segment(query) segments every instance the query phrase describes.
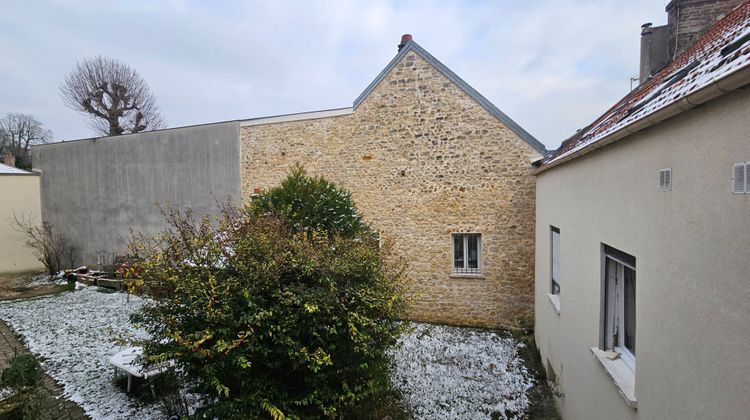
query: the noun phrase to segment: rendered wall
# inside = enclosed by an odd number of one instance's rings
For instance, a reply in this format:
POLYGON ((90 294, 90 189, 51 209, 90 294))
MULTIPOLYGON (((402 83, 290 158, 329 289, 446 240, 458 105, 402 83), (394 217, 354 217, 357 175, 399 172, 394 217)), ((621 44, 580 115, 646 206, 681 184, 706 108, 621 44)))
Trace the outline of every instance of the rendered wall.
POLYGON ((22 219, 28 217, 37 221, 41 220, 41 214, 39 176, 35 174, 19 175, 0 175, 0 273, 36 270, 42 271, 43 267, 34 255, 32 251, 24 246, 26 238, 24 234, 16 230, 11 222, 15 215, 22 219))
POLYGON ((410 263, 410 273, 415 282, 418 297, 411 315, 416 320, 480 326, 530 326, 532 317, 533 283, 534 179, 530 174, 532 160, 538 153, 417 54, 410 51, 351 115, 320 119, 241 127, 243 197, 247 199, 254 189, 277 186, 295 163, 300 161, 313 175, 323 175, 351 191, 366 220, 384 236, 396 239, 399 251, 410 263), (451 277, 451 236, 452 232, 478 232, 482 234, 483 278, 451 277))
POLYGON ((732 163, 750 160, 750 144, 747 136, 750 117, 750 92, 737 91, 630 137, 540 174, 537 180, 535 336, 544 364, 548 360, 561 382, 558 409, 565 419, 747 419, 750 361, 742 350, 750 347, 750 282, 750 195, 731 194, 732 163), (637 410, 629 407, 588 349, 599 346, 602 273, 600 244, 604 243, 636 257, 636 356, 635 389, 637 410), (560 315, 555 312, 548 298, 550 283, 550 224, 561 229, 561 274, 560 315), (659 169, 672 168, 673 191, 658 192, 659 169))
POLYGON ((130 229, 152 235, 165 228, 164 219, 156 204, 173 205, 178 208, 192 208, 197 215, 215 212, 218 203, 230 197, 239 202, 240 187, 238 122, 228 122, 134 134, 36 146, 32 148, 33 167, 41 172, 42 211, 44 219, 74 240, 81 249, 81 264, 99 264, 109 262, 113 255, 122 254, 131 237, 130 229))

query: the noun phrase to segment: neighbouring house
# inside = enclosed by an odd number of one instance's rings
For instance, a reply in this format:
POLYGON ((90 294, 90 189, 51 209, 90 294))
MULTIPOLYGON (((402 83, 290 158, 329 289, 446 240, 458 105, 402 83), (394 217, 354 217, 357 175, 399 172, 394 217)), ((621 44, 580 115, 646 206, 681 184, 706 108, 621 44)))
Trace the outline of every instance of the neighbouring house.
POLYGON ((14 156, 9 154, 3 157, 4 164, 0 164, 0 273, 19 272, 44 269, 42 265, 36 258, 31 249, 25 247, 26 237, 14 224, 16 216, 20 220, 31 220, 37 222, 41 222, 40 187, 39 174, 22 170, 14 167, 14 156))
MULTIPOLYGON (((557 392, 557 408, 564 419, 737 419, 749 417, 750 360, 742 353, 750 344, 750 102, 750 3, 734 1, 673 1, 668 4, 669 26, 702 33, 691 45, 683 45, 683 38, 667 35, 667 42, 642 41, 645 48, 662 48, 667 57, 676 42, 678 55, 663 62, 661 70, 646 71, 640 85, 587 127, 565 141, 555 153, 545 159, 537 171, 535 329, 536 342, 549 377, 557 392), (709 28, 673 21, 700 15, 709 28)), ((642 59, 659 56, 659 51, 643 51, 642 59)), ((653 27, 644 25, 643 37, 653 37, 653 27)))
POLYGON ((42 202, 47 220, 79 238, 84 263, 102 263, 124 250, 130 228, 150 234, 164 226, 153 202, 197 209, 195 213, 211 212, 216 197, 246 202, 254 195, 278 184, 296 163, 302 163, 311 174, 324 176, 349 190, 365 218, 382 236, 396 239, 398 252, 410 262, 409 269, 417 296, 410 316, 416 320, 464 325, 520 327, 531 326, 533 314, 534 238, 534 163, 547 153, 542 144, 405 34, 398 47, 398 53, 350 107, 135 134, 36 146, 32 150, 34 168, 42 172, 42 202))

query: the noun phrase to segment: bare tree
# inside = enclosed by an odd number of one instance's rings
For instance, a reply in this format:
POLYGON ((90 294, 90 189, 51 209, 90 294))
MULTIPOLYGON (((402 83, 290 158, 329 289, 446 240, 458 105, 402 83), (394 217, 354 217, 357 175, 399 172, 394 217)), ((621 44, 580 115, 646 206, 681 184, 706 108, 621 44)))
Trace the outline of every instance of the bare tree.
POLYGON ((0 119, 0 155, 7 153, 13 154, 20 166, 30 166, 30 160, 28 154, 29 149, 31 145, 47 143, 52 137, 51 131, 45 128, 41 122, 32 115, 19 113, 9 113, 4 117, 0 119))
POLYGON ((60 90, 65 103, 71 108, 87 115, 90 127, 99 134, 112 136, 162 128, 166 125, 157 107, 155 97, 142 77, 133 69, 121 61, 101 56, 97 56, 80 61, 62 84, 60 90))
POLYGON ((51 224, 44 222, 37 224, 30 215, 17 215, 14 211, 13 218, 9 221, 17 230, 25 234, 26 238, 25 246, 33 250, 34 254, 47 270, 48 274, 54 275, 66 266, 72 268, 75 261, 75 257, 78 253, 79 249, 69 238, 61 234, 54 229, 51 224))

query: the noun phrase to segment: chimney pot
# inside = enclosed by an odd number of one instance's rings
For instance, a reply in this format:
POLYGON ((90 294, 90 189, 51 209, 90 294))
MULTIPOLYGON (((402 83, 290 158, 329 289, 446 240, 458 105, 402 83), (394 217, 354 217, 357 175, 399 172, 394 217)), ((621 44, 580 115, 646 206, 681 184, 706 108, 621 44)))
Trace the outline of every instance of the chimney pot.
POLYGON ((398 46, 398 51, 400 51, 408 42, 412 41, 413 38, 411 34, 403 34, 401 38, 401 41, 399 45, 398 46))
POLYGON ((641 26, 642 30, 641 35, 643 35, 648 34, 652 32, 652 24, 653 23, 650 22, 646 23, 641 26))

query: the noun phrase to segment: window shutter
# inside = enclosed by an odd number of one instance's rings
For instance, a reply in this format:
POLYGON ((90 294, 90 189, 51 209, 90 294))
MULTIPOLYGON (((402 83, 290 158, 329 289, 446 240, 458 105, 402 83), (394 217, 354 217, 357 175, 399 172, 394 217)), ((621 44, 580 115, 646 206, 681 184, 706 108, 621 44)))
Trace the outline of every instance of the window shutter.
POLYGON ((559 284, 560 280, 560 235, 559 231, 552 231, 552 276, 555 281, 559 284))
POLYGON ((659 191, 666 192, 672 190, 672 185, 671 168, 666 169, 661 169, 659 173, 659 191))
POLYGON ((747 193, 747 172, 747 166, 744 162, 742 163, 737 163, 733 165, 733 192, 738 194, 747 193))

